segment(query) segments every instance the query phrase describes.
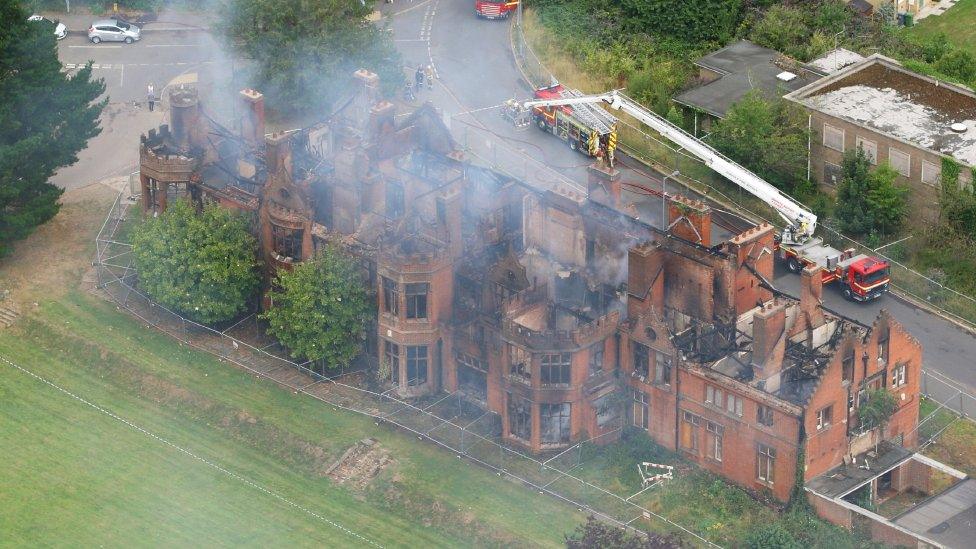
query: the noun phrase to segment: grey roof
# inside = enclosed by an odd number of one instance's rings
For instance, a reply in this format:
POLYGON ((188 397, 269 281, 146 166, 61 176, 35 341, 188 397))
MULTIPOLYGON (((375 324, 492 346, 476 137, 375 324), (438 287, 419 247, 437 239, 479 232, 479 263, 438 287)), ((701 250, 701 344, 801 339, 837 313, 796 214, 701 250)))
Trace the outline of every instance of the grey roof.
POLYGON ((914 507, 893 520, 896 524, 932 540, 955 548, 972 547, 976 534, 976 479, 968 479, 958 483, 944 492, 914 507))
POLYGON ((774 63, 781 56, 777 51, 743 40, 706 55, 698 60, 695 64, 722 74, 717 80, 685 91, 674 98, 676 102, 700 109, 719 118, 724 117, 729 108, 751 90, 755 88, 771 96, 774 94, 780 96, 798 89, 816 80, 822 75, 806 69, 800 71, 796 78, 787 83, 775 77, 785 70, 774 63))
MULTIPOLYGON (((855 464, 848 464, 844 463, 808 481, 805 486, 810 490, 820 495, 830 498, 844 496, 855 489, 880 476, 887 471, 911 458, 913 452, 901 446, 886 441, 879 444, 878 453, 874 455, 873 449, 858 456, 855 464), (858 465, 865 464, 866 458, 869 469, 863 469, 858 465)), ((838 425, 834 428, 841 428, 844 426, 838 425)))

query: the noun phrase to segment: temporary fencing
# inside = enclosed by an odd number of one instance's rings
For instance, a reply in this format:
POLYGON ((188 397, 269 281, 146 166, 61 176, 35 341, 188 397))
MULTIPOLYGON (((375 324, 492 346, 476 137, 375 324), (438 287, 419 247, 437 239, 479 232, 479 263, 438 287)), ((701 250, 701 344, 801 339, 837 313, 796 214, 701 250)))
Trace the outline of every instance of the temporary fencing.
POLYGON ((426 400, 406 401, 389 394, 354 384, 360 372, 355 371, 324 375, 309 369, 308 364, 292 361, 278 344, 264 334, 259 320, 253 315, 243 318, 222 331, 190 320, 154 302, 138 288, 130 245, 124 238, 139 214, 131 215, 134 201, 123 192, 115 200, 96 238, 95 268, 97 289, 135 318, 183 343, 216 356, 248 372, 270 380, 296 393, 305 394, 337 409, 369 416, 379 425, 390 425, 431 443, 540 493, 546 494, 610 523, 641 533, 647 530, 676 533, 692 545, 719 547, 697 533, 642 505, 629 494, 620 494, 598 485, 596 481, 575 476, 573 470, 588 452, 597 448, 596 438, 581 442, 548 459, 529 455, 502 442, 500 417, 466 401, 460 393, 443 394, 426 400))

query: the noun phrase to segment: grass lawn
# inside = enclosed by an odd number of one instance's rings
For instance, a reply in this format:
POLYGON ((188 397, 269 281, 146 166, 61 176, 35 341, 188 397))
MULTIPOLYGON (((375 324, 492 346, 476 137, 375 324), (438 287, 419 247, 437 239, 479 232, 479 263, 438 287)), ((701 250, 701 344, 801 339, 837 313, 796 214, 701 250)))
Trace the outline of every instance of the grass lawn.
POLYGON ((941 15, 927 17, 918 23, 912 31, 922 36, 930 36, 940 32, 945 33, 951 43, 957 47, 966 50, 976 56, 976 0, 960 0, 957 4, 941 15))
MULTIPOLYGON (((937 441, 925 449, 924 454, 961 471, 971 476, 976 476, 976 454, 973 450, 976 446, 976 423, 968 418, 958 418, 954 414, 940 410, 937 416, 928 422, 936 422, 940 429, 948 426, 938 437, 937 441)), ((937 406, 930 399, 922 400, 922 406, 920 410, 920 417, 925 418, 937 406)))
MULTIPOLYGON (((509 482, 413 438, 374 425, 361 416, 337 411, 304 395, 299 396, 241 372, 207 355, 179 346, 169 338, 137 324, 101 299, 80 291, 69 291, 56 300, 44 302, 15 326, 0 333, 0 355, 63 388, 196 455, 385 546, 556 546, 584 517, 580 512, 509 482), (374 436, 395 461, 363 490, 339 486, 323 473, 355 441, 374 436)), ((4 466, 0 470, 0 527, 6 543, 14 545, 53 545, 69 540, 72 545, 277 545, 360 546, 364 542, 311 515, 127 425, 6 364, 0 363, 0 447, 4 448, 4 466)))

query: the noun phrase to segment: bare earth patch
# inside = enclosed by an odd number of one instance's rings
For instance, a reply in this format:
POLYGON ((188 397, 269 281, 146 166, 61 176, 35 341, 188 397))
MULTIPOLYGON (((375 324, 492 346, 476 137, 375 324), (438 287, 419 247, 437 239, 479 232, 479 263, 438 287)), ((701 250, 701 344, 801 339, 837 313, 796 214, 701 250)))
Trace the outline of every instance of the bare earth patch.
POLYGON ((55 299, 63 294, 65 290, 78 285, 86 273, 90 270, 94 247, 93 238, 104 220, 109 207, 119 191, 128 184, 128 177, 108 179, 82 188, 67 191, 62 195, 60 212, 49 222, 41 226, 26 239, 16 244, 12 253, 7 257, 0 259, 0 294, 9 290, 8 300, 26 313, 32 308, 34 302, 44 299, 55 299))
POLYGON ((365 489, 374 478, 384 469, 393 463, 388 451, 380 446, 374 438, 368 438, 360 441, 351 447, 335 462, 324 473, 338 484, 348 484, 360 490, 365 489))

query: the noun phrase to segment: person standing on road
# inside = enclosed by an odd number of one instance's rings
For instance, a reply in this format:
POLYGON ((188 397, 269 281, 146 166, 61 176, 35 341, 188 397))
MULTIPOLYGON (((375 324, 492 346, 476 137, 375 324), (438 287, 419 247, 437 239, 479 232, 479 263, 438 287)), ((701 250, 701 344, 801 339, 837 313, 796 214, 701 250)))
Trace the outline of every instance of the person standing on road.
POLYGON ((149 83, 147 89, 147 98, 149 110, 151 113, 154 109, 155 97, 154 91, 154 87, 152 83, 149 83))
POLYGON ((424 72, 422 66, 418 65, 417 69, 415 73, 415 87, 418 93, 422 89, 424 81, 424 72))
POLYGON ((427 84, 428 90, 432 90, 434 77, 434 73, 432 65, 427 65, 425 72, 425 77, 427 84))

